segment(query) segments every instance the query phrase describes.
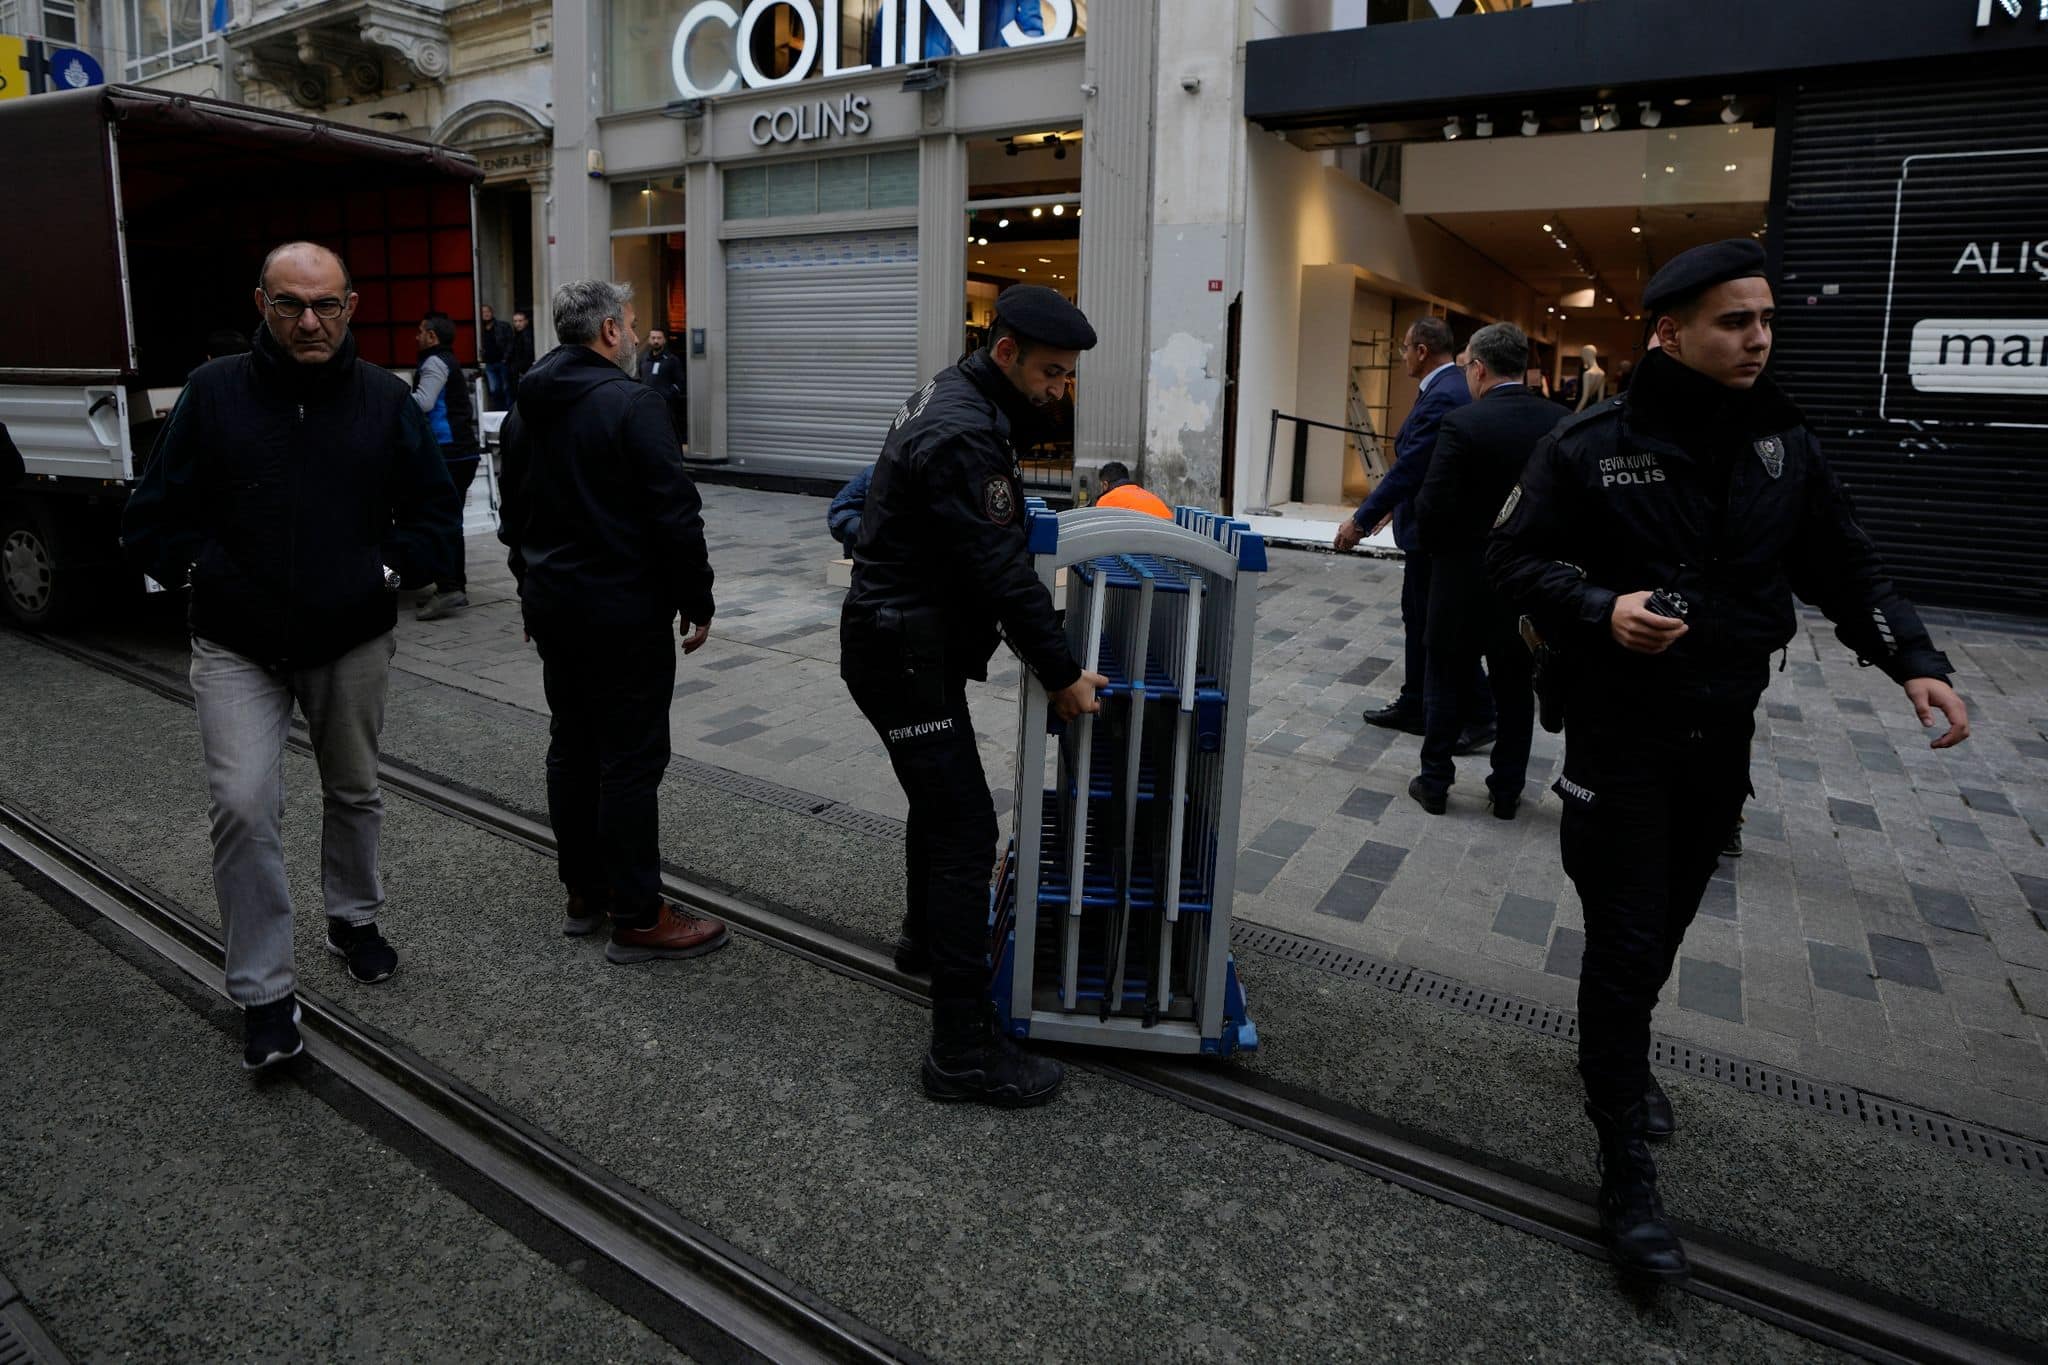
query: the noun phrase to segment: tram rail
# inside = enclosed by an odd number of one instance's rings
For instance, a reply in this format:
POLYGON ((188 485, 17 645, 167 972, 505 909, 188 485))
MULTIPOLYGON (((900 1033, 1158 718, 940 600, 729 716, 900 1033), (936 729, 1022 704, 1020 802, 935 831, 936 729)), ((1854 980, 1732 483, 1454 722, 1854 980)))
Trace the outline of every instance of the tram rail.
MULTIPOLYGON (((309 1052, 339 1076, 548 1218, 643 1279, 732 1340, 771 1359, 913 1360, 917 1357, 565 1148, 331 1002, 305 992, 309 1052)), ((1605 1259, 1590 1193, 1403 1128, 1385 1119, 1212 1061, 1167 1061, 1068 1049, 1072 1064, 1597 1259, 1605 1259)), ((1693 1274, 1678 1288, 1830 1346, 1876 1361, 1973 1362, 2048 1361, 2048 1349, 2017 1336, 1913 1303, 1741 1240, 1682 1223, 1693 1274)), ((32 816, 0 803, 0 841, 88 904, 201 981, 219 981, 222 952, 210 928, 159 902, 41 827, 32 816)), ((904 999, 928 1003, 926 980, 899 972, 881 946, 843 935, 804 917, 665 872, 663 892, 683 908, 725 920, 734 932, 904 999)), ((547 824, 405 763, 380 761, 380 782, 410 800, 552 858, 557 850, 547 824)), ((48 649, 182 704, 192 705, 191 693, 169 675, 76 640, 35 636, 48 649)), ((310 754, 303 728, 295 726, 291 744, 310 754)))

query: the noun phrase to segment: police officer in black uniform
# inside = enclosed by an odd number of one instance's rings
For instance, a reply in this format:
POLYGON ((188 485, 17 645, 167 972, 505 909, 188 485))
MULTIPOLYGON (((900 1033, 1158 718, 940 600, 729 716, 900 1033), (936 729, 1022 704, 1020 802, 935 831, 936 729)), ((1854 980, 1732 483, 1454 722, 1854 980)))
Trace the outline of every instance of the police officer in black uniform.
POLYGON ((909 802, 907 849, 908 906, 896 958, 899 968, 932 974, 933 1040, 921 1070, 929 1097, 1016 1107, 1048 1101, 1064 1076, 1058 1062, 1022 1051, 990 1028, 986 951, 990 877, 999 829, 966 702, 966 681, 983 679, 1001 633, 1045 687, 1061 719, 1097 710, 1096 691, 1107 681, 1076 664, 1029 557, 1016 449, 1065 395, 1080 353, 1097 340, 1084 315, 1050 288, 1017 285, 1000 295, 987 346, 937 376, 903 405, 886 440, 867 494, 841 626, 842 674, 856 703, 881 737, 909 802))
POLYGON ((1486 553, 1490 578, 1560 652, 1567 746, 1562 779, 1561 858, 1583 901, 1586 937, 1579 990, 1580 1068, 1600 1146, 1600 1217, 1612 1256, 1623 1269, 1673 1279, 1689 1272, 1685 1252, 1664 1218, 1647 1141, 1671 1135, 1675 1117, 1647 1067, 1651 1013, 1746 794, 1754 709, 1768 682, 1769 659, 1796 634, 1793 593, 1825 613, 1848 648, 1901 684, 1923 727, 1947 719, 1936 749, 1968 737, 1967 710, 1947 681, 1951 669, 1910 604, 1895 590, 1798 409, 1765 373, 1775 311, 1762 248, 1747 238, 1687 250, 1652 276, 1643 301, 1657 338, 1625 394, 1566 421, 1540 443, 1500 513, 1486 553))

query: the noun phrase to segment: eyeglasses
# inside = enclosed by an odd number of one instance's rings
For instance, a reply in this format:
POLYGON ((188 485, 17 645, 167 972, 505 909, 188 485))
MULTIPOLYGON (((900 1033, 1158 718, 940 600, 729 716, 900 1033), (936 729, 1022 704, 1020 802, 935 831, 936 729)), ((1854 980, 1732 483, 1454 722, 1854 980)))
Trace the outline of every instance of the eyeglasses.
POLYGON ((329 320, 339 317, 345 306, 345 300, 329 296, 309 303, 291 296, 272 297, 265 295, 266 304, 281 317, 289 320, 298 318, 309 309, 320 319, 329 320))

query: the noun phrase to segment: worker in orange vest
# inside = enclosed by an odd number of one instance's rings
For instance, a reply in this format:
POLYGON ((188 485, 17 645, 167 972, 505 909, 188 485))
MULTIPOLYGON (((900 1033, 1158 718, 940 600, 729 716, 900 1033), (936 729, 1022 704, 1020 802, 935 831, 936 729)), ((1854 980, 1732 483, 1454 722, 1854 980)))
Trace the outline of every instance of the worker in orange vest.
POLYGON ((1138 512, 1169 520, 1174 517, 1166 503, 1131 480, 1127 466, 1117 460, 1104 464, 1100 471, 1101 491, 1094 505, 1101 507, 1111 507, 1138 512))

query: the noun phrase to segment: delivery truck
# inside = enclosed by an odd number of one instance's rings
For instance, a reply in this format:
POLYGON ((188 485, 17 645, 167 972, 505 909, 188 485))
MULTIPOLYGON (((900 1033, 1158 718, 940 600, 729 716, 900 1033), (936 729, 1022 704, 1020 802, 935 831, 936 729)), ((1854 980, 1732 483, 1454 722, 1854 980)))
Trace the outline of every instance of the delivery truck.
POLYGON ((0 416, 25 458, 27 481, 0 496, 0 605, 22 625, 51 628, 144 586, 119 553, 119 514, 149 455, 151 441, 192 370, 204 362, 214 333, 249 337, 260 323, 254 298, 261 261, 272 246, 301 238, 330 246, 347 262, 359 300, 352 326, 363 360, 404 370, 415 360, 417 323, 429 312, 445 312, 458 322, 457 356, 472 367, 476 358, 475 187, 482 175, 472 156, 418 140, 202 98, 119 85, 0 102, 0 416))

